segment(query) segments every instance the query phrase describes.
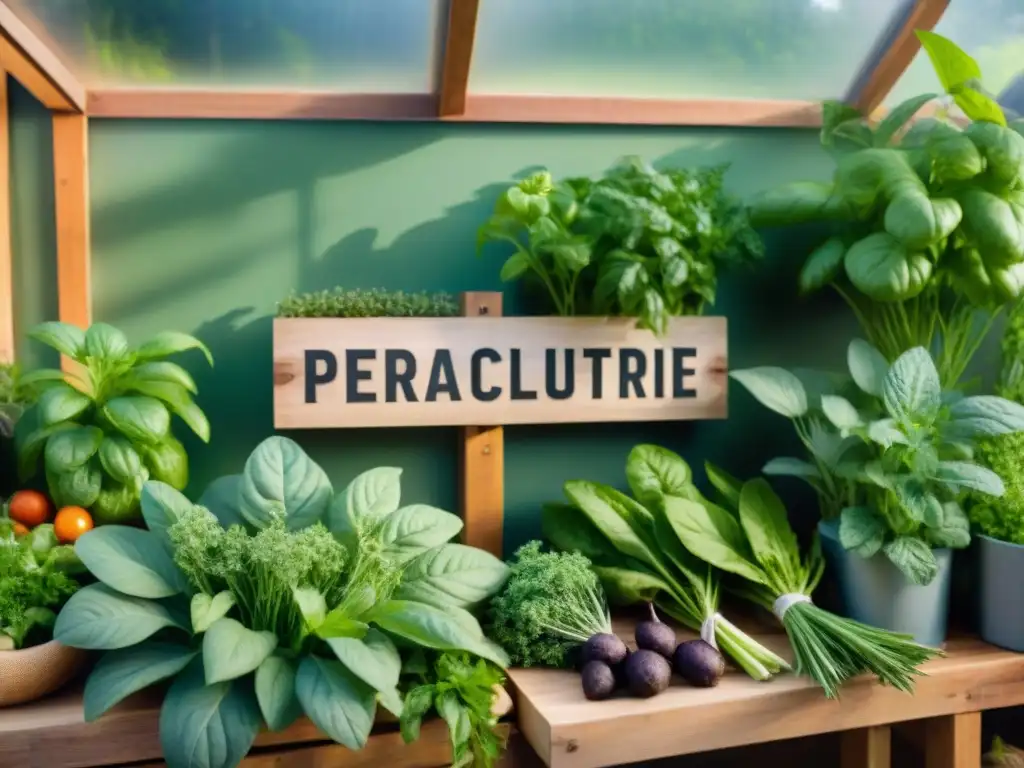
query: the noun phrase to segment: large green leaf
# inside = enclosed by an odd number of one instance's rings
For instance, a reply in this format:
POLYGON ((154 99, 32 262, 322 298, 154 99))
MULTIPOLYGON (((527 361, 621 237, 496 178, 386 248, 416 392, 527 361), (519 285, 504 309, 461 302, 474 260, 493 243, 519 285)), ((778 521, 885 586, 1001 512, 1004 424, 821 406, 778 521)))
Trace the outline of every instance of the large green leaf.
MULTIPOLYGON (((800 565, 800 553, 797 539, 788 521, 786 508, 765 479, 757 478, 743 484, 738 508, 740 523, 749 549, 764 569, 775 568, 780 569, 787 583, 795 583, 800 565)), ((736 551, 743 552, 743 548, 736 551)))
POLYGON ((177 353, 193 349, 199 349, 204 355, 211 366, 214 364, 211 352, 203 342, 190 335, 173 331, 166 331, 158 334, 135 350, 136 359, 142 361, 159 359, 177 353))
POLYGON ((101 491, 103 478, 100 465, 95 460, 91 460, 85 464, 56 476, 56 483, 51 485, 51 491, 58 506, 79 506, 85 508, 91 507, 97 500, 101 491))
POLYGON ((930 93, 912 97, 902 102, 891 110, 879 124, 875 132, 874 141, 875 146, 887 146, 901 129, 927 104, 939 96, 930 93))
POLYGON ((97 322, 92 324, 85 333, 85 349, 86 355, 98 361, 102 361, 106 364, 123 359, 129 353, 129 345, 126 337, 120 330, 106 323, 97 322))
POLYGON ((24 414, 15 426, 15 444, 18 456, 18 474, 21 481, 26 482, 35 476, 38 470, 39 460, 50 437, 67 430, 78 429, 78 425, 72 422, 66 422, 42 428, 36 428, 38 407, 33 406, 24 414))
POLYGON ((848 347, 847 360, 851 376, 858 387, 866 393, 877 397, 881 396, 886 375, 890 367, 888 362, 878 349, 862 339, 854 339, 848 347))
POLYGON ((108 481, 103 486, 89 510, 96 525, 101 526, 113 524, 122 524, 135 521, 138 517, 139 497, 135 487, 123 485, 108 481))
POLYGON ((57 383, 43 392, 39 399, 38 406, 42 426, 49 426, 57 423, 74 419, 85 411, 94 401, 85 394, 65 383, 57 383))
POLYGON ((172 488, 179 491, 184 490, 188 482, 188 460, 184 447, 177 439, 169 435, 157 445, 136 445, 150 474, 150 478, 167 484, 172 488))
POLYGON ((283 730, 292 724, 301 714, 302 709, 295 692, 296 668, 294 662, 279 655, 270 655, 258 668, 255 675, 255 690, 260 709, 268 728, 273 731, 283 730))
POLYGON ((224 590, 212 596, 201 592, 194 595, 190 602, 190 615, 193 632, 197 634, 205 632, 215 623, 225 616, 236 603, 234 596, 230 591, 224 590))
POLYGON ((936 33, 919 28, 915 33, 921 43, 944 90, 949 92, 971 80, 981 78, 981 71, 976 61, 950 40, 936 33))
POLYGON ((191 375, 178 364, 166 361, 156 361, 138 364, 132 368, 131 373, 132 379, 137 381, 166 382, 176 384, 193 394, 197 393, 197 388, 191 375))
POLYGON ((930 199, 925 195, 917 193, 897 195, 887 207, 884 219, 885 230, 910 251, 918 251, 949 236, 959 226, 963 214, 959 203, 952 199, 930 199))
POLYGON ((846 549, 854 552, 858 555, 865 558, 873 556, 882 548, 888 530, 884 520, 872 509, 868 507, 861 506, 844 508, 840 515, 839 537, 841 545, 846 549))
POLYGON ((1005 491, 1004 483, 996 473, 989 469, 970 462, 960 461, 940 461, 934 475, 935 479, 955 487, 967 489, 997 497, 1002 496, 1005 491))
POLYGON ((739 522, 727 511, 709 503, 701 503, 675 497, 666 497, 664 510, 670 524, 683 546, 697 557, 721 570, 736 574, 755 583, 763 583, 764 575, 760 568, 754 564, 753 557, 739 522))
POLYGON ((64 355, 77 360, 85 354, 85 334, 83 330, 71 324, 60 322, 45 322, 34 327, 29 333, 29 337, 47 345, 64 355))
POLYGON ((883 546, 883 551, 892 563, 913 583, 919 585, 927 585, 933 580, 938 571, 938 565, 931 548, 921 539, 909 536, 900 536, 883 546))
POLYGON ((221 618, 213 623, 206 631, 203 638, 203 662, 207 685, 231 680, 255 671, 275 649, 278 641, 274 633, 252 631, 232 618, 221 618))
POLYGON ((975 144, 968 136, 957 133, 932 143, 929 148, 932 165, 932 172, 937 180, 948 183, 969 180, 983 172, 986 162, 975 144))
POLYGON ((239 680, 211 685, 206 685, 201 660, 196 658, 169 688, 163 703, 159 720, 162 752, 169 768, 237 768, 252 747, 261 725, 260 711, 249 680, 239 680))
POLYGON ((365 520, 379 520, 395 512, 399 507, 401 495, 400 479, 402 472, 401 468, 379 467, 362 473, 352 480, 342 494, 336 495, 328 513, 328 528, 344 541, 350 541, 365 520))
POLYGON ((174 627, 185 631, 189 630, 163 605, 154 601, 123 595, 103 584, 94 584, 82 588, 71 597, 58 616, 54 631, 54 638, 65 645, 91 650, 108 650, 124 648, 138 644, 162 629, 174 627))
POLYGON ((47 440, 44 454, 46 467, 52 472, 59 473, 69 472, 87 463, 97 452, 104 438, 103 432, 99 428, 90 426, 86 427, 73 426, 59 431, 47 440))
POLYGON ((938 372, 930 355, 923 347, 916 347, 903 353, 893 364, 887 374, 883 383, 882 399, 889 415, 901 423, 906 425, 918 423, 924 420, 931 422, 937 415, 941 405, 942 391, 938 372))
POLYGON ((964 398, 955 403, 950 409, 950 422, 947 427, 947 436, 974 439, 1024 431, 1024 407, 1020 404, 1001 397, 983 395, 964 398))
POLYGON ((808 410, 807 394, 799 378, 790 372, 778 367, 763 366, 733 371, 728 375, 745 387, 756 400, 769 409, 788 418, 797 418, 804 415, 808 410))
POLYGON ((209 442, 210 434, 210 427, 208 419, 203 412, 193 400, 188 390, 178 383, 145 379, 131 375, 125 378, 125 389, 160 400, 176 415, 204 442, 209 442))
POLYGON ((170 417, 166 407, 157 399, 144 396, 120 396, 109 400, 102 409, 103 415, 116 430, 133 441, 137 441, 148 444, 157 444, 168 436, 170 424, 170 417))
POLYGON ((570 481, 564 484, 564 493, 569 500, 601 533, 620 553, 636 559, 654 568, 660 565, 657 553, 651 549, 653 542, 653 518, 649 512, 632 499, 613 488, 588 481, 570 481))
POLYGON ((393 642, 383 633, 375 629, 370 629, 363 639, 340 637, 325 640, 340 662, 354 675, 376 691, 389 691, 397 686, 402 665, 402 659, 393 642))
POLYGON ((462 520, 456 515, 426 504, 414 504, 397 510, 386 518, 379 537, 389 555, 402 560, 413 557, 427 549, 444 544, 459 534, 463 527, 462 520))
POLYGON ((400 599, 417 601, 443 608, 448 606, 463 607, 475 606, 495 594, 506 581, 509 569, 502 560, 483 550, 459 544, 446 544, 419 554, 404 568, 401 584, 396 595, 400 599))
POLYGON ((848 399, 835 395, 822 395, 821 400, 822 411, 828 420, 839 430, 851 430, 861 427, 864 423, 855 406, 848 399))
POLYGON ((442 609, 420 603, 401 600, 391 600, 374 607, 368 616, 368 620, 387 632, 424 647, 439 650, 463 650, 487 659, 504 668, 508 665, 508 657, 501 648, 485 638, 481 629, 471 614, 454 607, 442 609))
POLYGON ((79 538, 75 545, 75 552, 94 576, 113 589, 126 595, 152 599, 163 598, 179 593, 184 585, 184 578, 156 533, 132 527, 107 525, 93 529, 79 538))
POLYGON ((323 659, 316 656, 306 656, 300 663, 295 682, 295 691, 305 713, 319 729, 337 742, 353 750, 364 747, 372 729, 376 705, 375 691, 364 683, 350 674, 340 662, 323 659))
POLYGON ((810 293, 832 282, 840 271, 847 248, 845 241, 839 237, 831 237, 813 251, 803 265, 798 280, 801 293, 810 293))
POLYGON ((148 481, 143 485, 140 502, 143 516, 148 528, 162 543, 168 552, 173 552, 173 548, 166 531, 176 523, 181 516, 191 511, 194 505, 181 493, 165 483, 157 481, 148 481))
POLYGON ((656 504, 663 495, 670 494, 680 495, 686 491, 692 483, 692 475, 689 465, 677 454, 658 445, 640 444, 631 449, 626 462, 626 475, 629 486, 635 498, 645 505, 656 504))
POLYGON ((228 528, 232 525, 249 525, 241 511, 240 493, 242 484, 242 475, 231 475, 219 478, 210 484, 200 498, 198 503, 212 512, 224 528, 228 528))
POLYGON ((147 641, 133 647, 107 652, 91 672, 85 686, 83 700, 85 722, 92 722, 112 707, 132 694, 142 690, 155 683, 178 674, 199 653, 185 645, 147 641))
POLYGON ((265 440, 255 449, 246 462, 239 490, 239 502, 241 515, 256 528, 265 528, 273 519, 284 519, 291 530, 301 529, 320 521, 326 512, 332 496, 331 483, 322 469, 292 440, 276 435, 265 440))
POLYGON ((128 485, 136 483, 143 473, 142 461, 138 453, 127 438, 119 435, 111 435, 105 437, 99 448, 99 459, 106 473, 119 483, 128 485))
POLYGON ((594 573, 598 576, 610 604, 617 606, 631 606, 655 601, 659 594, 670 592, 669 588, 661 578, 647 571, 631 568, 604 566, 593 566, 594 573))
POLYGON ((851 282, 862 292, 875 301, 900 301, 916 297, 923 289, 932 275, 932 264, 924 254, 910 251, 898 240, 887 232, 876 232, 854 243, 848 250, 844 259, 845 271, 851 282))
POLYGON ((1024 234, 1019 207, 1012 206, 1010 202, 986 190, 972 187, 959 194, 958 199, 963 211, 962 230, 977 248, 985 264, 1004 267, 1020 262, 1024 257, 1024 234))

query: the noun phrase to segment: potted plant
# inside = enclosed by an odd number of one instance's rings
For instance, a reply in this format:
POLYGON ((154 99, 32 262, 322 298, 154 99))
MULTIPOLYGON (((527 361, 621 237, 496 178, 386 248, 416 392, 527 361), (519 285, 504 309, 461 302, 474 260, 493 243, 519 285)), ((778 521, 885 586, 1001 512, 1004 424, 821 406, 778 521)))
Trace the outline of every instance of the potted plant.
MULTIPOLYGON (((999 498, 975 498, 968 510, 975 531, 979 558, 979 627, 982 638, 998 646, 1024 653, 1024 606, 1018 598, 1016 586, 1024 569, 1024 434, 1014 433, 984 439, 978 446, 978 460, 1003 478, 1006 492, 999 498)), ((1002 369, 997 388, 999 395, 1018 403, 1024 401, 1024 305, 1018 302, 1009 315, 1002 341, 1002 369)))
POLYGON ((30 531, 14 517, 24 519, 31 510, 39 511, 37 500, 17 494, 0 508, 0 708, 23 703, 45 696, 65 684, 80 670, 87 659, 87 653, 53 640, 52 633, 57 611, 80 587, 74 576, 82 570, 70 544, 59 544, 52 525, 43 524, 30 531))
POLYGON ((188 478, 188 461, 183 445, 172 435, 171 416, 176 415, 204 442, 209 440, 209 421, 193 399, 197 388, 189 372, 164 358, 191 349, 200 349, 212 365, 212 357, 202 341, 181 332, 164 332, 137 346, 131 346, 122 332, 107 324, 95 323, 86 331, 65 323, 49 322, 37 326, 28 334, 79 364, 72 373, 44 369, 26 374, 25 378, 42 390, 38 402, 24 413, 16 432, 19 472, 23 481, 36 476, 41 464, 49 494, 58 508, 73 507, 88 510, 97 525, 138 520, 140 492, 146 479, 159 480, 178 490, 185 488, 188 478))
POLYGON ((942 84, 969 119, 963 129, 941 105, 936 117, 911 121, 925 106, 941 104, 939 94, 926 94, 904 101, 875 125, 848 104, 825 103, 822 145, 835 156, 836 170, 830 183, 796 182, 763 193, 751 202, 751 217, 760 227, 820 222, 830 230, 823 243, 808 256, 799 278, 800 292, 811 292, 830 284, 852 308, 866 337, 891 362, 907 350, 920 345, 934 355, 943 387, 956 386, 1003 305, 1019 296, 1024 284, 1024 240, 1021 236, 1024 141, 1021 124, 1009 124, 998 104, 978 89, 979 65, 952 42, 932 33, 918 32, 942 84))
POLYGON ((506 564, 484 551, 449 542, 463 527, 459 517, 421 503, 400 507, 400 468, 378 468, 361 474, 337 494, 326 475, 292 440, 274 436, 261 443, 247 460, 243 473, 215 480, 197 505, 163 482, 149 481, 143 487, 142 512, 149 530, 120 526, 98 527, 78 540, 75 551, 98 582, 77 591, 58 616, 54 636, 72 647, 106 652, 87 681, 84 696, 85 719, 91 722, 127 696, 163 680, 172 680, 161 709, 160 734, 165 760, 170 768, 194 765, 187 744, 220 744, 208 768, 233 768, 247 755, 262 724, 279 731, 304 714, 329 737, 355 751, 366 744, 379 705, 402 720, 408 736, 418 729, 419 719, 434 706, 449 723, 456 754, 487 741, 481 731, 496 725, 480 709, 479 686, 493 684, 508 661, 503 650, 486 638, 471 610, 500 588, 506 577, 506 564), (409 701, 418 686, 399 686, 403 669, 438 697, 409 701), (474 667, 479 658, 499 669, 474 667), (435 652, 456 654, 444 662, 435 652))
POLYGON ((880 351, 862 340, 853 340, 848 349, 849 377, 813 377, 819 389, 810 389, 797 375, 777 367, 760 367, 733 371, 730 375, 766 407, 790 419, 807 451, 806 458, 774 458, 763 467, 765 474, 798 476, 817 492, 822 519, 819 526, 825 553, 836 572, 848 615, 869 624, 910 634, 923 644, 938 645, 944 641, 953 549, 965 548, 970 542, 969 520, 962 506, 970 493, 998 498, 1004 494, 1003 479, 973 458, 978 439, 1024 431, 1024 406, 997 396, 965 396, 942 389, 935 363, 922 346, 906 351, 891 366, 880 351))

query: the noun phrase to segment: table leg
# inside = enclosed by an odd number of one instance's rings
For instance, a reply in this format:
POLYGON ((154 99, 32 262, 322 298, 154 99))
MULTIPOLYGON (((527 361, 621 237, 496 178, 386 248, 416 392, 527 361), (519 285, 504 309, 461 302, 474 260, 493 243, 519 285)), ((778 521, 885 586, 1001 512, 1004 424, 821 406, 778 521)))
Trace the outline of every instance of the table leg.
POLYGON ((980 768, 982 756, 981 712, 971 712, 929 719, 924 723, 926 768, 980 768))
POLYGON ((876 726, 872 727, 846 731, 841 734, 841 768, 891 768, 891 730, 889 726, 876 726))

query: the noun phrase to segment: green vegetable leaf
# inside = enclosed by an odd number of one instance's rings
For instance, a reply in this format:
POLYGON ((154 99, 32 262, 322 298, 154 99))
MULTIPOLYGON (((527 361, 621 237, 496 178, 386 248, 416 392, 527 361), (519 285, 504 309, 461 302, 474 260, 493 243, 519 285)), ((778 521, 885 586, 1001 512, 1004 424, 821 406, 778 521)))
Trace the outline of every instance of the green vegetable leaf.
POLYGON ((708 479, 729 506, 733 508, 738 508, 743 483, 723 469, 709 462, 705 462, 705 471, 708 479))
POLYGON ((990 437, 1017 432, 1024 431, 1024 407, 1020 404, 1001 397, 984 395, 963 398, 951 406, 950 411, 951 421, 947 428, 947 436, 971 439, 990 437))
POLYGON ((135 445, 144 461, 145 466, 149 471, 149 479, 162 482, 179 491, 184 490, 188 481, 188 461, 183 445, 169 434, 164 440, 155 445, 135 445))
POLYGON ((469 712, 462 704, 455 691, 447 691, 438 695, 435 701, 435 706, 438 712, 449 728, 449 735, 453 753, 453 766, 461 766, 465 765, 469 749, 469 743, 472 727, 469 712))
POLYGON ((98 498, 102 488, 102 474, 98 463, 92 461, 62 474, 58 475, 54 484, 51 476, 48 480, 54 501, 58 506, 67 506, 72 505, 87 508, 92 506, 98 498))
POLYGON ((886 448, 888 448, 895 444, 907 444, 908 441, 906 435, 898 428, 894 419, 890 418, 885 418, 871 422, 868 426, 867 434, 870 440, 886 448))
POLYGON ((702 560, 724 571, 738 575, 757 584, 765 583, 765 574, 754 562, 752 553, 737 519, 725 510, 710 503, 703 504, 676 497, 665 497, 664 511, 672 528, 685 548, 702 560))
POLYGON ((633 494, 643 505, 655 505, 663 495, 682 495, 692 484, 692 474, 689 466, 678 454, 656 445, 642 444, 634 447, 629 453, 626 463, 626 475, 629 486, 633 494))
POLYGON ((295 682, 295 691, 305 713, 320 730, 339 743, 355 751, 364 747, 371 731, 376 707, 376 699, 374 690, 350 674, 340 662, 327 660, 314 656, 306 656, 300 663, 295 682))
POLYGON ((371 521, 379 520, 392 514, 399 508, 401 495, 400 479, 402 472, 401 468, 379 467, 360 474, 348 485, 343 493, 335 496, 327 515, 327 526, 342 542, 352 542, 364 520, 371 521))
POLYGON ((415 504, 400 508, 386 518, 379 537, 387 553, 401 561, 407 560, 426 550, 446 543, 459 534, 463 527, 462 520, 456 515, 425 504, 415 504))
POLYGON ((915 192, 895 196, 886 209, 884 221, 885 230, 910 251, 920 250, 947 237, 954 232, 962 220, 963 213, 958 201, 951 199, 940 199, 932 200, 922 193, 915 192))
POLYGON ((187 334, 173 331, 166 331, 158 334, 135 350, 136 359, 140 361, 154 360, 196 348, 202 352, 210 366, 213 366, 212 354, 206 345, 198 339, 187 334))
POLYGON ((475 619, 469 614, 457 608, 440 609, 424 604, 400 600, 391 600, 374 607, 369 616, 370 621, 389 633, 422 646, 439 650, 464 650, 489 660, 503 668, 508 665, 508 659, 504 651, 486 639, 475 619))
POLYGON ((960 504, 956 502, 947 502, 939 507, 941 514, 939 518, 928 521, 929 528, 927 532, 928 539, 932 545, 937 547, 964 548, 970 544, 970 521, 960 504))
POLYGON ((188 631, 186 627, 161 604, 154 601, 123 595, 103 584, 85 586, 71 597, 58 616, 54 631, 54 638, 65 645, 90 650, 112 650, 137 645, 162 629, 172 627, 188 631))
POLYGON ((892 365, 883 382, 882 398, 887 412, 898 422, 906 426, 924 421, 930 424, 936 417, 941 404, 942 391, 938 372, 930 355, 923 347, 916 347, 903 353, 892 365))
POLYGON ((839 237, 832 237, 826 241, 812 252, 802 267, 799 277, 799 289, 802 294, 810 293, 832 282, 839 273, 847 249, 845 241, 839 237))
POLYGON ((796 418, 806 414, 808 407, 806 391, 798 377, 782 368, 765 366, 738 370, 730 372, 729 376, 745 387, 756 400, 769 409, 788 418, 796 418))
POLYGON ((106 525, 90 530, 79 538, 75 544, 75 553, 96 578, 118 592, 135 597, 154 599, 168 597, 182 591, 184 578, 156 534, 146 530, 124 526, 106 525))
POLYGON ((767 475, 788 476, 802 478, 809 481, 816 481, 821 480, 821 474, 817 467, 806 461, 791 457, 779 457, 770 460, 762 468, 762 473, 767 475))
POLYGON ((875 301, 900 301, 916 297, 924 288, 932 274, 932 264, 923 254, 910 251, 898 240, 887 232, 876 232, 854 243, 845 254, 844 263, 846 274, 855 287, 875 301))
POLYGON ((632 499, 613 488, 586 481, 570 481, 564 484, 564 492, 571 503, 585 515, 619 552, 654 567, 658 567, 658 558, 652 550, 650 533, 653 520, 649 512, 632 499), (648 535, 642 531, 646 526, 648 535))
POLYGON ((969 462, 959 461, 940 461, 932 478, 956 488, 963 488, 998 497, 1003 495, 1005 489, 1002 479, 989 469, 969 462))
POLYGON ((459 544, 446 544, 419 554, 404 569, 401 584, 395 596, 399 599, 420 602, 440 608, 454 607, 465 608, 477 605, 498 591, 504 583, 508 575, 508 567, 498 558, 483 550, 459 544))
POLYGON ((83 427, 73 426, 52 435, 46 443, 45 452, 45 463, 48 470, 54 473, 63 473, 72 471, 86 464, 97 452, 103 440, 103 432, 97 427, 83 427))
POLYGON ((235 599, 231 592, 225 590, 211 596, 201 592, 194 595, 190 602, 190 614, 192 627, 194 634, 200 634, 207 631, 213 624, 225 616, 235 604, 235 599))
POLYGON ((855 552, 859 557, 870 558, 881 550, 888 530, 884 520, 870 507, 860 506, 858 507, 846 507, 841 511, 839 530, 839 540, 844 549, 855 552))
POLYGON ((108 324, 98 322, 93 324, 85 331, 85 352, 87 356, 107 364, 114 361, 118 361, 126 357, 129 351, 129 345, 126 337, 120 330, 108 324))
POLYGON ((994 99, 974 88, 964 85, 957 88, 953 93, 954 100, 967 117, 974 121, 982 121, 1006 127, 1007 123, 1005 114, 999 103, 994 99))
POLYGON ((930 547, 921 539, 910 536, 899 536, 892 541, 884 545, 883 550, 885 554, 894 565, 913 583, 919 585, 927 585, 934 579, 938 571, 938 564, 930 547))
POLYGON ((918 29, 915 33, 928 56, 944 90, 948 93, 970 80, 981 78, 981 71, 976 61, 950 40, 934 32, 918 29))
POLYGON ((326 639, 327 643, 338 659, 352 675, 358 678, 376 691, 389 691, 397 686, 402 664, 401 658, 395 645, 384 633, 371 628, 363 639, 339 637, 326 639))
POLYGON ((255 676, 255 692, 263 718, 270 730, 279 731, 286 729, 301 715, 302 708, 296 695, 296 669, 293 662, 278 655, 271 655, 265 659, 257 669, 255 676))
POLYGON ((823 395, 821 399, 822 410, 831 423, 840 430, 851 430, 863 426, 863 422, 856 408, 849 401, 842 397, 833 395, 823 395))
POLYGON ((136 381, 161 382, 176 384, 192 394, 197 394, 197 388, 193 378, 184 368, 177 364, 165 361, 156 361, 137 364, 131 369, 131 378, 136 381))
POLYGON ((30 338, 41 342, 61 353, 80 362, 85 352, 85 332, 76 326, 61 322, 45 322, 34 327, 28 334, 30 338))
MULTIPOLYGON (((800 563, 800 554, 798 542, 789 524, 785 507, 766 480, 759 478, 743 483, 738 509, 740 522, 746 542, 756 561, 764 570, 777 569, 782 572, 787 583, 795 583, 800 563)), ((736 552, 743 553, 742 543, 737 542, 736 552)))
POLYGON ((400 722, 401 734, 405 743, 409 744, 418 740, 422 720, 433 704, 435 690, 435 686, 430 683, 413 688, 406 696, 400 722))
POLYGON ((127 697, 155 683, 178 674, 197 656, 197 652, 183 645, 151 641, 146 641, 134 647, 107 652, 91 672, 85 686, 83 700, 85 722, 92 722, 127 697))
POLYGON ((516 280, 523 276, 530 268, 530 263, 527 254, 522 251, 517 251, 508 258, 504 263, 501 269, 499 277, 502 282, 507 282, 516 280))
POLYGON ((332 486, 324 471, 293 440, 274 435, 260 443, 247 460, 239 488, 239 508, 244 518, 256 528, 265 528, 273 519, 283 519, 290 530, 299 530, 321 520, 326 512, 332 498, 332 486))
POLYGON ((221 618, 213 623, 206 631, 202 643, 203 659, 207 685, 233 680, 256 670, 277 646, 278 640, 274 633, 251 631, 233 618, 221 618))
POLYGON ((899 131, 927 104, 939 96, 936 94, 923 94, 904 101, 891 110, 879 124, 876 130, 874 140, 875 146, 883 147, 888 145, 899 131))
POLYGON ((39 399, 38 406, 41 426, 50 426, 57 423, 74 419, 85 411, 93 402, 91 398, 66 383, 57 383, 43 392, 39 399))
POLYGON ((247 526, 248 522, 242 514, 240 504, 240 495, 242 480, 242 475, 232 475, 219 478, 210 484, 199 499, 199 505, 208 509, 215 515, 222 526, 226 529, 233 525, 247 526))
POLYGON ((102 413, 113 428, 131 440, 149 444, 159 443, 168 436, 170 425, 170 416, 166 407, 157 399, 144 396, 119 396, 108 401, 102 409, 102 413))
POLYGON ((327 605, 323 594, 314 587, 293 587, 292 591, 295 602, 309 631, 315 631, 324 624, 327 617, 327 605))
POLYGON ((175 414, 204 442, 209 442, 210 434, 210 426, 207 417, 194 401, 186 388, 177 383, 144 379, 130 375, 125 378, 124 385, 126 390, 154 398, 164 403, 175 414))
POLYGON ((210 685, 205 683, 201 659, 195 659, 175 681, 166 694, 160 714, 160 737, 163 756, 169 765, 197 768, 233 768, 239 765, 251 749, 261 725, 260 711, 248 681, 235 681, 210 685))
POLYGON ((181 516, 193 509, 193 504, 181 493, 165 483, 154 481, 149 481, 143 484, 140 502, 143 517, 150 532, 160 540, 167 552, 173 554, 173 549, 167 531, 181 516))
POLYGON ((847 361, 852 378, 859 388, 866 393, 878 397, 882 395, 884 382, 890 366, 888 362, 878 349, 862 339, 853 339, 848 348, 847 361))
POLYGON ((142 460, 128 439, 119 435, 106 436, 100 445, 98 453, 100 461, 105 471, 119 483, 127 485, 134 484, 142 475, 142 460))

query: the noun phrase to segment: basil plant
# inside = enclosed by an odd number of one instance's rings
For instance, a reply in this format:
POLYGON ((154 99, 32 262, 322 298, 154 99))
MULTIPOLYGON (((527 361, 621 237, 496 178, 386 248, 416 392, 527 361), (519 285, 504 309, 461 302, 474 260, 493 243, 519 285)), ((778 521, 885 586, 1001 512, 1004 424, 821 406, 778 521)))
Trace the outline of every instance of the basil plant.
POLYGON ((132 346, 121 331, 105 323, 95 323, 86 331, 67 323, 47 322, 36 327, 28 334, 78 363, 70 373, 46 368, 23 375, 23 382, 43 388, 37 404, 25 413, 16 428, 19 473, 24 481, 37 474, 41 458, 49 493, 58 507, 72 505, 88 509, 97 524, 129 521, 138 517, 141 488, 147 479, 159 480, 181 491, 188 482, 188 464, 185 449, 172 433, 171 414, 178 416, 204 443, 210 439, 209 421, 193 399, 197 386, 186 369, 164 358, 191 349, 200 349, 212 366, 212 354, 200 340, 179 332, 164 332, 137 346, 132 346))
POLYGON ((759 227, 821 222, 829 231, 807 258, 798 280, 801 293, 832 286, 852 308, 866 337, 891 361, 910 348, 921 345, 934 353, 943 386, 956 386, 1002 307, 1024 292, 1024 122, 1008 123, 998 104, 976 88, 980 72, 975 61, 949 40, 930 33, 922 38, 941 82, 971 120, 965 127, 941 115, 944 97, 931 92, 904 101, 876 124, 847 104, 826 103, 821 143, 835 158, 835 171, 830 182, 794 182, 763 193, 751 202, 751 218, 759 227), (939 116, 910 121, 929 104, 940 107, 939 116))
POLYGON ((404 705, 398 686, 404 655, 422 648, 466 652, 504 667, 508 657, 485 636, 471 610, 495 593, 506 580, 506 565, 486 552, 448 541, 462 530, 459 517, 422 503, 400 507, 400 468, 377 468, 359 475, 338 494, 322 469, 292 440, 273 436, 256 447, 242 473, 216 480, 196 504, 163 482, 148 481, 142 491, 142 513, 149 530, 109 525, 84 534, 74 551, 98 582, 78 591, 57 617, 54 638, 68 646, 106 652, 87 680, 84 695, 84 718, 91 722, 132 693, 171 678, 160 716, 160 741, 168 768, 232 768, 247 755, 263 723, 272 730, 285 729, 303 713, 330 738, 356 751, 366 744, 379 705, 399 717, 404 705))
POLYGON ((929 584, 938 570, 933 548, 964 548, 970 543, 970 526, 963 505, 970 493, 999 498, 1005 491, 1001 477, 975 460, 975 445, 980 439, 1024 431, 1024 406, 997 396, 964 397, 956 392, 942 390, 936 365, 922 346, 906 351, 891 366, 877 349, 862 340, 853 340, 848 349, 849 377, 797 374, 772 366, 733 371, 731 375, 763 405, 791 420, 807 452, 806 458, 774 458, 763 467, 764 474, 797 476, 811 485, 818 495, 823 518, 838 519, 841 546, 864 557, 884 554, 915 584, 929 584))

